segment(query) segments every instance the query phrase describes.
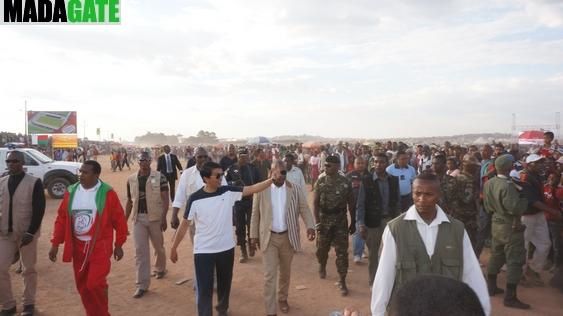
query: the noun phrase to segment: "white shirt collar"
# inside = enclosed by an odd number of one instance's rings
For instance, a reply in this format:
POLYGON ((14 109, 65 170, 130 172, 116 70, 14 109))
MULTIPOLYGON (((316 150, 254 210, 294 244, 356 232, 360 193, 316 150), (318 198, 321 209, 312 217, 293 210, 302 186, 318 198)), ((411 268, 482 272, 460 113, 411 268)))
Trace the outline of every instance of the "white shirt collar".
MULTIPOLYGON (((426 224, 426 222, 421 218, 416 209, 415 205, 412 205, 407 211, 403 220, 414 220, 422 224, 426 224)), ((437 211, 436 218, 427 226, 436 226, 442 223, 443 222, 450 222, 444 211, 439 207, 441 206, 436 205, 437 211)))
POLYGON ((99 190, 97 189, 101 186, 101 182, 102 181, 98 180, 96 185, 94 187, 87 189, 82 186, 82 184, 79 185, 79 189, 82 191, 87 192, 91 192, 99 190))

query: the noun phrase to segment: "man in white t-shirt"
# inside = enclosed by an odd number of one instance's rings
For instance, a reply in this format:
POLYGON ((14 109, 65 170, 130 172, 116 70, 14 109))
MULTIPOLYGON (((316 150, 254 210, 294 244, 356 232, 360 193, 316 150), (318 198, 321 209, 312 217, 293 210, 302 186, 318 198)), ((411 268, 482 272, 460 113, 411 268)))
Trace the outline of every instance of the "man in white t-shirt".
POLYGON ((197 300, 198 315, 203 316, 212 315, 213 287, 214 270, 216 269, 218 302, 216 309, 220 316, 227 315, 232 278, 234 259, 234 248, 236 244, 233 234, 232 225, 232 210, 235 202, 246 196, 262 191, 269 187, 273 182, 269 179, 251 186, 240 187, 220 185, 224 174, 223 170, 219 164, 212 162, 206 162, 199 171, 206 185, 191 195, 186 206, 184 217, 174 238, 170 256, 173 263, 177 263, 178 257, 177 248, 184 237, 191 221, 195 222, 196 230, 194 238, 194 261, 198 291, 197 300))

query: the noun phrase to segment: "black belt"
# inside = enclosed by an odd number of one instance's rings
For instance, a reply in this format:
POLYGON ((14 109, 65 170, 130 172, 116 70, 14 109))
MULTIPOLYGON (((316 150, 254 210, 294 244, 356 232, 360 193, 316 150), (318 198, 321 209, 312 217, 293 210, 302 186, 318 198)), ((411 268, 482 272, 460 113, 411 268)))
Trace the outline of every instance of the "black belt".
POLYGON ((271 231, 271 233, 280 235, 285 234, 289 231, 286 230, 282 232, 279 232, 271 231))

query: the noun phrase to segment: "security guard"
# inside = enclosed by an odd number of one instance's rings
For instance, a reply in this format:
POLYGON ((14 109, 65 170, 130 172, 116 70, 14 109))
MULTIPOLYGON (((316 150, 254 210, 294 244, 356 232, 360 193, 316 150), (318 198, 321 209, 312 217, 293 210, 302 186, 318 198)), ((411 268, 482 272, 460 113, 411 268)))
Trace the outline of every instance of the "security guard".
POLYGON ((325 170, 319 177, 314 188, 314 215, 316 223, 317 235, 317 250, 316 255, 320 265, 319 270, 319 275, 321 279, 326 278, 326 265, 331 245, 334 245, 336 256, 336 265, 339 276, 339 288, 342 295, 347 296, 348 290, 345 281, 348 268, 348 234, 353 234, 355 231, 355 212, 353 192, 351 182, 343 174, 339 173, 340 161, 338 155, 331 155, 326 158, 325 163, 325 170), (350 225, 348 225, 347 212, 347 207, 350 214, 350 225))
POLYGON ((522 302, 517 297, 516 288, 522 276, 522 267, 525 261, 524 231, 525 227, 521 222, 521 216, 527 207, 527 200, 520 195, 519 188, 510 179, 509 174, 515 158, 508 154, 504 154, 495 159, 495 167, 498 175, 485 183, 483 192, 485 209, 492 214, 492 240, 491 255, 488 266, 488 278, 487 283, 490 297, 505 292, 497 287, 496 280, 502 266, 506 263, 507 269, 507 281, 504 305, 508 307, 528 310, 531 306, 522 302))

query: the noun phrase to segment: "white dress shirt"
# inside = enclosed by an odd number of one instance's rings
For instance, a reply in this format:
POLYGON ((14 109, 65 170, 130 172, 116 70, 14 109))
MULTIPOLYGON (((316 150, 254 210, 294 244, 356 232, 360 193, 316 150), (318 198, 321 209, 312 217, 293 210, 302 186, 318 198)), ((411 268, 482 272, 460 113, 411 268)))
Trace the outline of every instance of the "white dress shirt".
MULTIPOLYGON (((371 311, 373 316, 383 316, 389 302, 395 279, 396 273, 395 269, 397 258, 397 253, 395 241, 392 234, 387 226, 384 231, 382 238, 382 249, 376 275, 373 283, 371 305, 371 311)), ((491 311, 490 299, 484 277, 468 236, 464 230, 463 245, 463 266, 462 281, 472 288, 478 297, 486 315, 490 315, 491 311)), ((449 220, 441 208, 437 205, 437 214, 435 219, 428 225, 422 220, 414 205, 409 208, 403 220, 415 220, 417 224, 417 229, 424 244, 429 258, 433 255, 438 232, 439 225, 443 222, 449 222, 449 220)))
MULTIPOLYGON (((201 178, 200 172, 195 165, 185 170, 181 175, 175 193, 175 198, 171 206, 181 209, 185 206, 190 195, 204 186, 205 184, 202 177, 201 178)), ((226 178, 222 176, 221 185, 227 185, 226 178)))
POLYGON ((166 171, 167 173, 171 173, 173 172, 171 158, 170 154, 165 154, 166 166, 166 171))
POLYGON ((272 183, 271 188, 272 217, 272 224, 271 231, 280 233, 288 230, 287 225, 286 200, 287 196, 286 185, 284 181, 284 184, 279 187, 272 183))

